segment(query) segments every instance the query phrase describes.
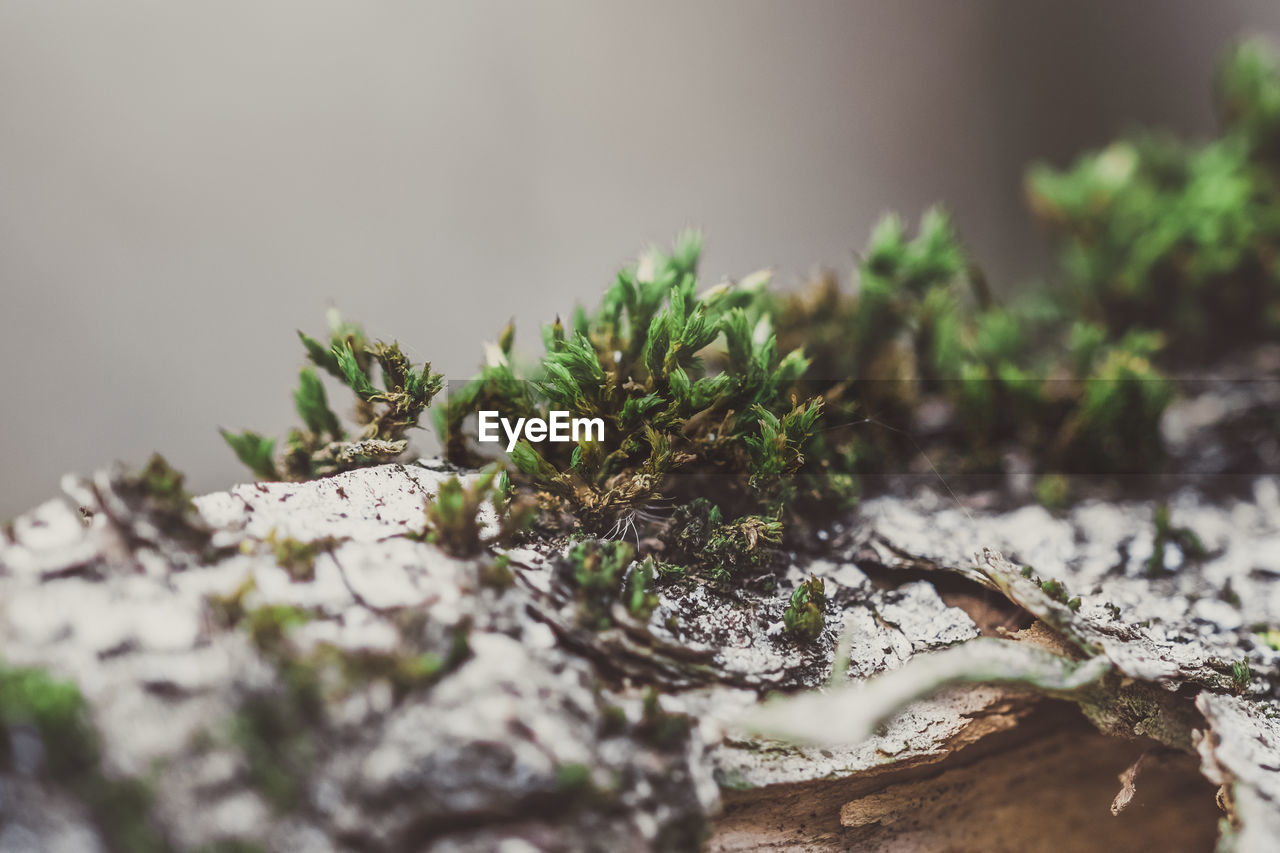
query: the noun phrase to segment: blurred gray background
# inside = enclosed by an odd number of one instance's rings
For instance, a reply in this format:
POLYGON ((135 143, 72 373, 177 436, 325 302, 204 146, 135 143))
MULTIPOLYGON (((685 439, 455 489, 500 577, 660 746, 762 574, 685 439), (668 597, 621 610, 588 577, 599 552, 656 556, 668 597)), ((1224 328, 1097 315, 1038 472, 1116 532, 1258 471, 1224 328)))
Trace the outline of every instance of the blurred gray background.
POLYGON ((1213 128, 1208 86, 1216 58, 1238 33, 1276 30, 1280 5, 1271 2, 943 0, 879 2, 513 2, 389 3, 244 0, 194 3, 0 1, 0 401, 0 519, 56 493, 59 474, 162 451, 204 491, 248 476, 215 432, 218 424, 280 434, 293 422, 290 394, 302 356, 293 329, 321 330, 330 304, 458 379, 471 374, 484 341, 516 317, 519 343, 536 347, 539 324, 597 296, 617 266, 692 223, 707 233, 704 273, 714 279, 771 265, 783 284, 798 282, 819 265, 846 273, 879 213, 894 209, 913 219, 931 202, 944 201, 997 288, 1046 271, 1047 246, 1024 212, 1020 181, 1026 164, 1038 157, 1061 163, 1138 122, 1201 135, 1213 128))

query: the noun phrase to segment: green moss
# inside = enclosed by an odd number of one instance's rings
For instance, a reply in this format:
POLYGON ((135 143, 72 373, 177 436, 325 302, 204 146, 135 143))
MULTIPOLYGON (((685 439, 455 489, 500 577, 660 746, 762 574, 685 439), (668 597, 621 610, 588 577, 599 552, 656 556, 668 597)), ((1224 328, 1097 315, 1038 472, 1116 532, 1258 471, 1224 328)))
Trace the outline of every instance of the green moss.
MULTIPOLYGON (((80 691, 73 683, 53 679, 40 669, 0 667, 0 720, 7 726, 30 726, 36 731, 46 748, 45 763, 48 773, 55 778, 64 778, 76 774, 83 766, 97 763, 99 746, 96 736, 88 722, 88 712, 80 691)), ((0 749, 7 749, 7 738, 0 749)))
POLYGON ((556 768, 555 779, 556 788, 561 791, 578 794, 590 790, 593 786, 591 768, 585 764, 577 763, 562 764, 556 768))
POLYGON ((699 294, 696 268, 700 249, 698 237, 685 234, 670 253, 653 253, 637 266, 620 272, 595 313, 577 312, 570 330, 558 322, 547 329, 543 359, 528 376, 519 375, 505 354, 485 368, 480 378, 450 396, 447 410, 437 422, 451 460, 464 464, 477 458, 463 427, 479 408, 496 408, 508 416, 545 416, 549 410, 564 410, 574 417, 601 418, 605 424, 604 441, 582 441, 574 445, 518 445, 510 458, 529 483, 543 494, 550 521, 567 509, 586 532, 599 535, 645 524, 650 510, 672 499, 683 503, 710 489, 731 518, 754 515, 776 518, 796 493, 795 476, 821 410, 820 400, 795 401, 796 383, 808 363, 800 350, 780 351, 759 310, 757 292, 748 288, 716 288, 699 294))
POLYGON ((245 601, 248 595, 256 589, 256 581, 252 574, 248 574, 242 582, 228 595, 212 594, 206 596, 205 604, 215 625, 227 629, 232 628, 239 624, 247 612, 245 601))
POLYGON ((317 755, 317 746, 314 732, 317 722, 314 709, 318 704, 315 698, 303 698, 295 687, 280 694, 255 694, 245 699, 230 722, 228 733, 231 740, 240 750, 245 759, 249 783, 279 812, 284 813, 301 806, 305 796, 305 780, 309 777, 317 755))
POLYGON ((1166 574, 1166 551, 1170 545, 1179 547, 1185 559, 1198 561, 1206 558, 1207 552, 1197 534, 1188 527, 1174 527, 1171 522, 1169 507, 1164 502, 1156 506, 1153 515, 1154 532, 1153 537, 1153 552, 1146 560, 1145 567, 1149 576, 1156 577, 1166 574))
POLYGON ((1036 479, 1034 490, 1037 502, 1051 511, 1059 511, 1070 505, 1070 479, 1060 474, 1045 474, 1036 479))
POLYGON ((800 584, 792 594, 789 603, 784 612, 783 619, 786 633, 798 642, 809 643, 817 639, 825 629, 824 613, 827 601, 824 581, 814 576, 800 584))
POLYGON ((443 386, 441 374, 431 372, 430 363, 416 369, 395 343, 370 343, 358 325, 344 322, 336 312, 331 312, 328 345, 301 333, 297 333, 313 366, 302 367, 293 400, 303 426, 288 433, 284 455, 277 458, 275 440, 249 431, 238 433, 220 430, 224 438, 240 460, 262 479, 307 480, 353 468, 395 460, 406 448, 406 431, 417 426, 423 412, 443 386), (314 368, 319 368, 339 380, 357 398, 355 412, 360 431, 350 436, 330 407, 323 381, 314 368))
POLYGON ((1277 205, 1276 144, 1280 127, 1274 106, 1280 80, 1275 54, 1261 42, 1245 42, 1228 57, 1218 80, 1224 126, 1220 138, 1203 145, 1186 145, 1164 137, 1140 137, 1115 143, 1100 152, 1087 155, 1068 171, 1035 168, 1028 179, 1029 192, 1036 211, 1064 235, 1064 265, 1076 286, 1072 294, 1076 309, 1096 315, 1115 336, 1139 327, 1161 331, 1169 338, 1171 357, 1184 362, 1275 337, 1280 317, 1274 308, 1279 280, 1272 251, 1280 237, 1280 209, 1277 205))
POLYGON ((499 465, 490 465, 478 473, 473 482, 464 486, 456 475, 440 483, 437 496, 426 504, 426 539, 453 556, 468 558, 478 556, 492 545, 509 545, 518 533, 526 528, 532 519, 533 508, 530 502, 508 500, 505 474, 499 465), (481 510, 486 502, 490 501, 498 516, 497 529, 489 534, 484 533, 481 520, 481 510))
POLYGON ((642 561, 636 563, 627 575, 624 594, 627 611, 634 617, 642 621, 647 621, 659 603, 659 598, 653 589, 659 573, 656 561, 651 557, 647 557, 642 561))
MULTIPOLYGON (((30 727, 39 737, 44 748, 44 762, 41 772, 56 783, 65 787, 87 806, 94 821, 110 849, 157 853, 171 849, 149 818, 152 795, 147 785, 140 780, 108 777, 100 770, 101 752, 99 737, 91 722, 88 708, 78 688, 72 683, 55 679, 39 669, 10 667, 0 662, 0 734, 16 727, 30 727)), ((0 740, 0 768, 6 768, 12 759, 6 737, 0 740)))
POLYGON ((693 723, 687 714, 665 712, 661 707, 658 690, 650 686, 645 692, 642 705, 642 718, 636 729, 637 737, 660 749, 673 750, 682 747, 687 740, 693 723))
POLYGON ((739 517, 726 522, 718 506, 704 498, 695 498, 691 502, 676 507, 663 536, 665 544, 677 558, 691 565, 708 569, 714 577, 725 577, 755 571, 772 563, 782 540, 784 525, 780 519, 752 515, 739 517))
MULTIPOLYGON (((513 327, 501 331, 478 375, 432 411, 446 457, 459 465, 478 466, 484 457, 470 430, 478 410, 498 410, 506 418, 546 417, 553 409, 604 422, 604 441, 516 445, 510 455, 516 492, 537 505, 543 532, 664 543, 664 558, 722 577, 759 573, 770 566, 780 545, 803 545, 806 531, 852 509, 863 489, 921 470, 1003 475, 1010 453, 1031 461, 1038 501, 1057 510, 1073 499, 1069 474, 1157 473, 1166 462, 1158 424, 1175 391, 1167 372, 1274 338, 1280 330, 1280 265, 1280 62, 1263 42, 1247 42, 1230 56, 1218 80, 1223 132, 1202 146, 1149 137, 1118 141, 1066 170, 1037 167, 1027 178, 1032 208, 1061 235, 1063 260, 1047 289, 998 288, 1012 296, 999 300, 942 209, 927 210, 914 233, 896 216, 875 226, 847 292, 829 275, 805 294, 772 294, 765 275, 705 289, 698 280, 700 239, 690 233, 618 273, 596 307, 545 327, 540 357, 517 359, 513 327)), ((309 360, 293 398, 302 426, 290 434, 278 459, 274 442, 251 433, 226 436, 238 455, 261 476, 303 479, 394 458, 442 384, 428 367, 414 368, 396 344, 370 343, 360 328, 333 316, 326 342, 299 335, 309 360), (354 394, 359 434, 348 434, 330 407, 320 373, 328 373, 354 394)), ((437 501, 430 534, 443 548, 469 557, 483 552, 473 511, 480 498, 455 483, 437 501)), ((1203 550, 1189 530, 1167 528, 1149 567, 1161 572, 1164 546, 1173 541, 1193 558, 1203 550)))
POLYGON ((310 622, 312 618, 310 613, 298 607, 290 605, 266 605, 247 611, 244 615, 244 624, 253 645, 266 655, 271 656, 280 653, 285 643, 288 632, 293 628, 310 622))
POLYGON ((612 608, 614 603, 624 599, 624 577, 634 558, 634 550, 630 544, 623 542, 588 539, 572 545, 560 565, 560 576, 574 589, 577 603, 577 621, 580 626, 595 629, 604 629, 613 625, 612 608))
POLYGON ((267 540, 278 566, 285 570, 294 581, 312 581, 315 576, 315 560, 320 553, 332 549, 338 541, 328 538, 305 542, 290 537, 279 538, 273 530, 267 540))
POLYGON ((1242 659, 1233 662, 1231 666, 1231 679, 1232 685, 1236 692, 1242 693, 1247 691, 1253 676, 1252 670, 1247 660, 1242 659))

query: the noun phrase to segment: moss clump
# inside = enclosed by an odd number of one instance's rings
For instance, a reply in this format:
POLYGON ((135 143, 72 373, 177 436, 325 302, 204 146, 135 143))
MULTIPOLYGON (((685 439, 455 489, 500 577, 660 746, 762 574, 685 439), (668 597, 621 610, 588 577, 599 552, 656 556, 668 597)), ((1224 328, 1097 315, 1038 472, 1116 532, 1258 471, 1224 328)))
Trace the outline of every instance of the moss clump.
POLYGON ((1055 601, 1064 605, 1073 612, 1078 611, 1082 605, 1081 598, 1070 596, 1061 582, 1056 579, 1049 579, 1039 582, 1040 590, 1055 601))
POLYGON ((600 631, 613 625, 612 607, 615 603, 636 604, 633 615, 641 615, 649 606, 649 590, 654 574, 644 569, 631 573, 633 580, 627 581, 627 570, 633 563, 635 552, 632 546, 625 542, 588 539, 573 544, 558 565, 559 576, 573 589, 577 605, 577 622, 579 626, 600 631))
POLYGON ((101 772, 101 749, 98 735, 90 720, 88 707, 75 684, 55 679, 39 669, 9 667, 0 661, 0 735, 0 768, 7 769, 14 758, 9 752, 9 730, 26 727, 37 734, 44 748, 42 775, 67 789, 87 805, 95 823, 110 849, 160 853, 172 849, 149 818, 152 796, 146 784, 136 779, 109 778, 101 772))
POLYGON ((800 643, 811 643, 819 637, 825 628, 824 614, 827 602, 824 581, 815 576, 799 584, 792 594, 783 616, 784 627, 788 635, 800 643))
POLYGON ((629 614, 642 621, 647 621, 660 602, 654 589, 660 572, 657 562, 650 556, 635 564, 626 577, 624 596, 624 603, 629 614))
POLYGON ((304 427, 290 431, 282 459, 276 457, 275 440, 252 432, 233 433, 222 429, 222 435, 241 461, 261 479, 308 480, 354 468, 394 460, 407 448, 406 432, 417 425, 422 413, 442 387, 442 375, 430 371, 430 363, 416 369, 396 343, 370 343, 359 325, 343 322, 336 312, 330 312, 329 346, 298 332, 312 366, 301 368, 293 402, 304 427), (356 398, 355 417, 361 428, 357 436, 348 435, 329 405, 325 388, 315 368, 328 372, 350 390, 356 398))
POLYGON ((650 253, 637 266, 620 271, 596 312, 577 311, 569 329, 557 320, 544 335, 545 355, 528 375, 520 375, 511 363, 509 333, 478 379, 453 394, 437 420, 448 455, 457 463, 474 462, 477 451, 465 431, 471 416, 481 408, 495 407, 509 417, 546 417, 550 410, 567 411, 571 417, 600 418, 604 423, 604 440, 534 446, 522 441, 512 452, 512 462, 542 496, 552 520, 563 510, 588 534, 616 533, 645 524, 670 501, 681 503, 713 491, 729 519, 754 515, 778 520, 796 492, 794 478, 822 407, 819 399, 799 400, 796 385, 808 362, 800 349, 781 350, 758 307, 758 289, 726 286, 698 293, 699 238, 685 234, 670 253, 650 253))
POLYGON ((1061 471, 1113 472, 1147 469, 1159 456, 1158 419, 1172 392, 1149 361, 1161 338, 1139 331, 1119 338, 1069 312, 1053 295, 1035 292, 997 303, 942 210, 927 211, 914 238, 896 216, 885 219, 875 228, 856 274, 857 292, 845 295, 831 277, 821 280, 812 292, 773 300, 770 310, 785 344, 804 342, 815 364, 808 374, 828 405, 823 428, 803 475, 821 479, 856 475, 891 476, 918 470, 922 458, 962 473, 1002 472, 1005 453, 1020 449, 1040 474, 1061 471), (927 433, 917 427, 917 414, 927 402, 946 419, 927 433))
POLYGON ((704 498, 696 498, 690 502, 676 507, 663 534, 663 541, 678 559, 689 565, 707 569, 713 578, 725 578, 759 569, 772 563, 782 542, 784 526, 780 519, 756 515, 741 516, 726 522, 718 506, 704 498))
POLYGON ((1271 48, 1260 40, 1237 46, 1221 67, 1217 89, 1223 128, 1220 138, 1199 146, 1151 136, 1117 142, 1061 172, 1039 166, 1029 174, 1028 189, 1034 209, 1064 236, 1064 266, 1071 282, 1070 305, 1118 336, 1134 329, 1156 329, 1167 336, 1169 358, 1179 363, 1221 355, 1238 346, 1274 339, 1280 328, 1280 274, 1274 255, 1280 240, 1280 147, 1280 111, 1280 67, 1271 48))
POLYGON ((496 554, 491 561, 482 561, 478 570, 478 579, 481 585, 500 592, 509 588, 514 584, 515 578, 510 566, 510 557, 506 554, 496 554))

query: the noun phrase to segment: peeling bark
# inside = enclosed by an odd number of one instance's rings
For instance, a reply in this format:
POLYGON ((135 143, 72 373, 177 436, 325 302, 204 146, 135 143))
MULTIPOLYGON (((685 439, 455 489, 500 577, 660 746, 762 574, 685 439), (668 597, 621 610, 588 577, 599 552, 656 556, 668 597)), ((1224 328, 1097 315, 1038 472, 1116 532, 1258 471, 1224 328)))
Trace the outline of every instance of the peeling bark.
MULTIPOLYGON (((37 667, 79 686, 101 741, 103 777, 147 780, 153 797, 142 819, 177 850, 237 839, 271 850, 490 850, 507 840, 545 849, 776 849, 963 850, 1209 849, 1220 833, 1222 850, 1266 851, 1280 833, 1279 655, 1252 629, 1280 622, 1280 485, 1258 478, 1251 500, 1210 501, 1189 490, 1173 497, 1174 520, 1204 538, 1211 558, 1150 578, 1143 564, 1153 545, 1148 505, 1087 503, 1060 517, 1034 507, 1003 513, 960 509, 931 497, 871 499, 820 553, 796 555, 773 579, 722 587, 692 582, 667 584, 647 621, 616 608, 607 630, 580 628, 550 545, 511 551, 517 584, 504 592, 483 585, 477 560, 459 560, 422 541, 423 506, 452 470, 431 461, 356 470, 311 483, 246 485, 196 499, 197 513, 178 531, 123 495, 116 474, 67 483, 72 502, 52 501, 17 519, 0 540, 0 653, 5 667, 37 667), (826 584, 825 631, 811 644, 789 639, 780 621, 793 588, 813 574, 826 584), (310 579, 298 580, 276 562, 269 539, 322 542, 310 579), (249 625, 248 612, 286 614, 307 614, 286 629, 249 625)), ((106 849, 112 838, 72 784, 53 776, 27 725, 10 725, 0 767, 0 849, 106 849)))

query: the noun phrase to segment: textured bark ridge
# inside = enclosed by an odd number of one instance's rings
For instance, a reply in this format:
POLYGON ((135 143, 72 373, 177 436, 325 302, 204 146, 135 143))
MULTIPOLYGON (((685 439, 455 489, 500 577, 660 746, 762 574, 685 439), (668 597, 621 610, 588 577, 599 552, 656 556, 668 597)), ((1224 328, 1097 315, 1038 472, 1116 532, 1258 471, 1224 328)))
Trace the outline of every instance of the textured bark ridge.
POLYGON ((763 848, 833 850, 1273 850, 1280 831, 1280 680, 1274 630, 1280 622, 1280 485, 1260 477, 1248 498, 1206 500, 1187 490, 1171 500, 1173 522, 1196 530, 1210 556, 1196 563, 1169 549, 1157 578, 1146 560, 1155 547, 1150 505, 1086 503, 1059 517, 1037 507, 1002 513, 966 510, 932 496, 867 500, 852 521, 781 572, 728 588, 687 580, 662 585, 653 613, 642 621, 617 604, 609 628, 583 627, 555 544, 511 550, 512 586, 487 581, 492 556, 460 561, 423 541, 424 505, 453 471, 431 460, 359 470, 304 484, 249 484, 196 499, 195 514, 160 516, 114 473, 65 484, 69 500, 53 500, 14 521, 0 544, 0 851, 39 850, 742 850, 763 848), (794 641, 781 625, 792 590, 810 576, 826 585, 825 629, 811 644, 794 641))

